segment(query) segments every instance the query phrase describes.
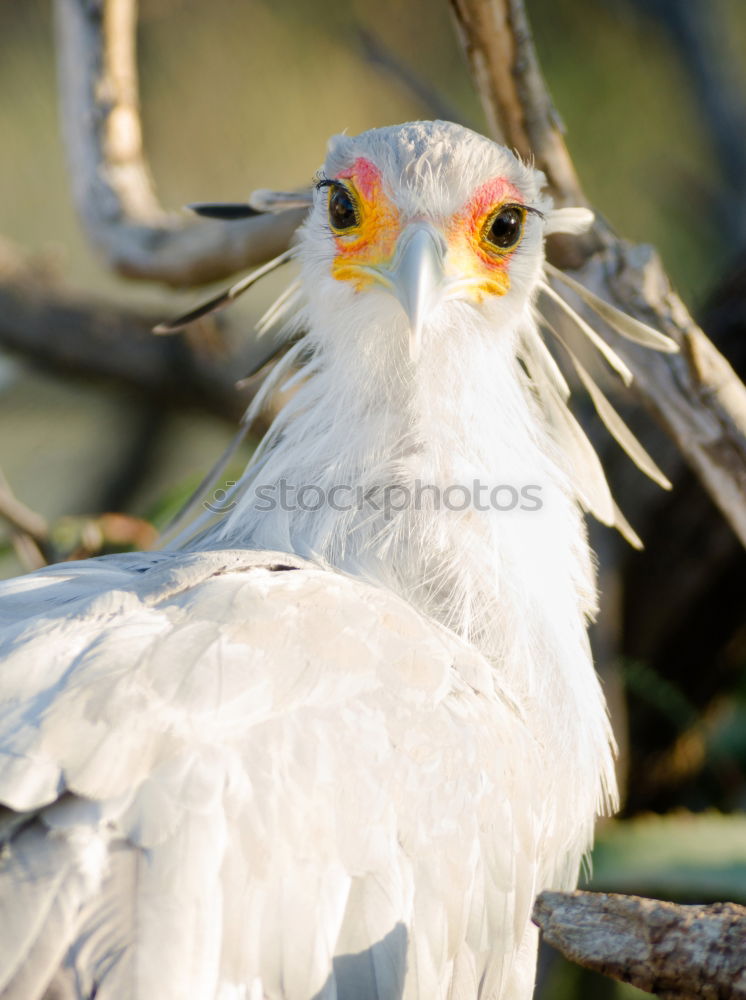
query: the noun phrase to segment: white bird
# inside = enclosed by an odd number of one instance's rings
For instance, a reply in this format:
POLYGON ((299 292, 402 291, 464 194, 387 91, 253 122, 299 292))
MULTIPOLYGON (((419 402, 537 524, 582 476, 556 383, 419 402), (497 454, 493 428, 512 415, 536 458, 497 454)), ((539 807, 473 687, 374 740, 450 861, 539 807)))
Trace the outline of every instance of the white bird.
MULTIPOLYGON (((613 740, 585 634, 597 600, 583 510, 631 532, 613 503, 597 456, 567 407, 569 387, 538 326, 552 329, 612 433, 647 473, 665 480, 602 395, 580 351, 584 340, 626 379, 623 362, 564 300, 569 293, 591 300, 608 326, 655 349, 671 349, 670 341, 595 299, 545 263, 543 245, 549 231, 578 232, 591 221, 586 209, 553 209, 539 173, 496 144, 452 123, 421 122, 333 138, 295 249, 301 274, 269 318, 297 340, 268 380, 261 398, 290 378, 295 387, 219 518, 198 526, 187 548, 57 565, 0 586, 0 995, 4 1000, 141 998, 145 1000, 527 1000, 532 996, 537 940, 529 912, 540 889, 573 887, 598 814, 615 806, 613 740)), ((262 193, 245 210, 277 210, 304 195, 262 193)), ((210 307, 234 298, 250 277, 210 307)))

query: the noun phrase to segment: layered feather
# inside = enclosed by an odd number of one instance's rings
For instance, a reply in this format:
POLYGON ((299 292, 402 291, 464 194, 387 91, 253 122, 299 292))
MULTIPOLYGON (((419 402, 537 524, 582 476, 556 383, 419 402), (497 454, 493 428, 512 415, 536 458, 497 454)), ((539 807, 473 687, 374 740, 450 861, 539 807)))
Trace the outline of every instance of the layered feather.
MULTIPOLYGON (((0 946, 5 996, 36 1000, 53 984, 74 998, 263 996, 269 1000, 308 1000, 313 996, 368 1000, 466 995, 476 981, 497 984, 483 995, 497 996, 527 970, 513 959, 526 932, 533 890, 524 877, 563 884, 564 875, 542 869, 538 847, 557 804, 533 734, 506 691, 495 691, 490 666, 480 655, 389 593, 277 553, 225 552, 119 557, 50 569, 25 586, 2 585, 2 694, 0 793, 29 819, 6 835, 0 895, 9 912, 0 946), (29 611, 37 590, 45 611, 29 611)), ((584 844, 588 834, 568 814, 568 824, 550 835, 584 844)), ((578 783, 577 796, 593 793, 586 783, 578 783)))

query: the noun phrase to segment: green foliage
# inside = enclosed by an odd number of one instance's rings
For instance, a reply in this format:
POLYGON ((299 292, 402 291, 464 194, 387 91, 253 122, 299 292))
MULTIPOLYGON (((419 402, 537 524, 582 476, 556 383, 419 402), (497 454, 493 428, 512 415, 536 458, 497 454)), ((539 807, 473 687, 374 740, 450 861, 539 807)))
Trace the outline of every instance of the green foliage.
POLYGON ((700 814, 682 812, 664 816, 645 816, 630 820, 608 822, 600 829, 593 855, 592 874, 587 887, 595 890, 619 892, 669 899, 681 902, 707 902, 727 900, 746 904, 746 814, 727 815, 711 812, 700 814))

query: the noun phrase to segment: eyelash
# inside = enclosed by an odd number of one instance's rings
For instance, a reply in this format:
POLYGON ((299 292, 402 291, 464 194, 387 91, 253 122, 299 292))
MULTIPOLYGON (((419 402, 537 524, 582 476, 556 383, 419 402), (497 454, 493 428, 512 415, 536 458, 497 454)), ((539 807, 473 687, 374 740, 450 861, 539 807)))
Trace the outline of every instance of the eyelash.
POLYGON ((526 213, 534 215, 543 220, 545 219, 545 214, 540 210, 534 207, 526 205, 509 205, 503 207, 515 207, 523 209, 526 213))

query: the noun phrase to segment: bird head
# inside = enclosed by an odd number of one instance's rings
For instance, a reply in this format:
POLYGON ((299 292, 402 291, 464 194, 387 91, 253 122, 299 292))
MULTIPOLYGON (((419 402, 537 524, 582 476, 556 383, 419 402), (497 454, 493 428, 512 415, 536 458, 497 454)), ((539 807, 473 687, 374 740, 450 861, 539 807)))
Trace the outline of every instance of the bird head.
POLYGON ((337 135, 330 140, 328 154, 317 183, 312 211, 303 229, 299 253, 307 270, 310 307, 340 316, 348 324, 380 327, 383 322, 389 336, 405 338, 410 361, 416 364, 432 330, 447 329, 454 310, 478 310, 494 325, 503 326, 521 315, 542 272, 544 221, 552 203, 541 193, 545 176, 523 163, 508 150, 467 129, 449 122, 416 122, 368 131, 357 136, 337 135))
MULTIPOLYGON (((275 388, 299 382, 307 388, 281 410, 263 447, 280 453, 296 435, 299 450, 290 456, 301 465, 325 447, 336 455, 344 438, 368 445, 374 437, 378 454, 389 453, 365 422, 372 413, 391 413, 400 420, 399 435, 409 449, 417 428, 427 427, 431 444, 436 426, 448 455, 464 449, 486 455, 496 426, 506 442, 508 420, 513 418, 513 447, 522 454, 522 431, 545 441, 547 453, 555 456, 580 506, 606 524, 615 525, 634 545, 640 542, 614 502, 596 453, 569 409, 571 389, 563 370, 587 391, 604 425, 640 469, 666 489, 669 481, 626 426, 600 387, 612 372, 628 385, 633 375, 606 336, 667 352, 678 350, 675 342, 618 309, 544 259, 544 238, 553 232, 579 234, 593 222, 593 214, 583 206, 555 209, 544 191, 545 175, 489 139, 451 122, 412 122, 330 139, 325 162, 312 191, 256 190, 245 204, 195 204, 197 213, 228 220, 304 206, 310 208, 293 246, 200 307, 155 330, 170 333, 231 303, 262 276, 296 257, 303 269, 258 324, 258 333, 281 329, 285 340, 296 340, 256 395, 243 424, 243 434, 275 388)), ((365 467, 363 446, 350 465, 365 467)), ((252 466, 236 490, 242 490, 256 472, 252 466)), ((278 352, 274 341, 260 365, 278 352)), ((232 522, 241 530, 241 507, 232 522)))

